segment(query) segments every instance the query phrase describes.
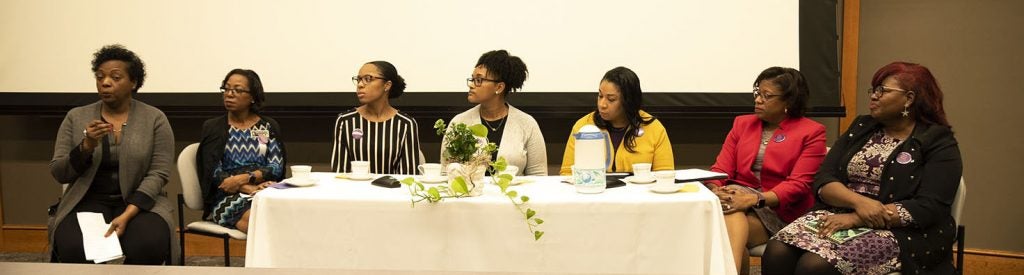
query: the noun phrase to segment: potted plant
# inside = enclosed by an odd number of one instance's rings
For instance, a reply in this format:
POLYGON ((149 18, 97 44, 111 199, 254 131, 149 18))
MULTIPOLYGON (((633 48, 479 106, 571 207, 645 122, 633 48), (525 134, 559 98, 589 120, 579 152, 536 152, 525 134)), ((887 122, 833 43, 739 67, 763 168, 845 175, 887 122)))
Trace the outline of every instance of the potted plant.
POLYGON ((449 185, 460 179, 465 183, 470 196, 478 196, 482 194, 484 185, 484 176, 491 162, 491 155, 497 148, 495 144, 487 141, 486 137, 488 133, 487 128, 480 124, 469 126, 462 123, 453 124, 450 128, 446 128, 444 121, 439 119, 434 126, 438 135, 443 136, 445 141, 442 145, 441 159, 449 178, 449 185))
POLYGON ((507 174, 498 175, 497 171, 504 171, 507 165, 503 157, 491 163, 490 156, 497 148, 496 144, 486 141, 487 129, 482 125, 478 124, 470 126, 460 123, 455 124, 450 128, 446 128, 443 120, 439 119, 435 123, 434 127, 439 135, 444 135, 447 141, 443 145, 442 160, 448 163, 449 184, 445 185, 435 186, 427 188, 413 177, 407 177, 401 181, 409 190, 412 196, 411 201, 413 208, 417 202, 425 201, 436 203, 448 198, 456 198, 474 196, 478 196, 482 193, 484 186, 484 172, 490 169, 492 180, 499 188, 501 193, 511 201, 515 207, 523 216, 528 228, 535 240, 539 240, 545 232, 536 229, 545 221, 535 216, 537 212, 527 206, 528 196, 520 195, 514 190, 510 190, 509 186, 512 180, 512 176, 507 174))

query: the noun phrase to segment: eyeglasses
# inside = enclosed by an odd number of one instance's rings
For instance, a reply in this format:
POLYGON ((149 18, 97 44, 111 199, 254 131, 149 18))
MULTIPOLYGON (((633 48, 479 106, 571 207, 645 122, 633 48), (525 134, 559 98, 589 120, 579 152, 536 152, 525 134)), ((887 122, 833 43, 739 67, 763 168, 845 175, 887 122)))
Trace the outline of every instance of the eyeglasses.
POLYGON ((870 88, 867 90, 868 94, 872 97, 876 96, 881 97, 888 93, 893 92, 901 92, 905 93, 910 92, 910 91, 897 88, 888 87, 884 86, 877 86, 870 88))
POLYGON ((753 97, 755 100, 760 97, 761 98, 765 101, 768 101, 774 98, 781 96, 780 94, 769 94, 761 92, 759 88, 755 87, 752 92, 753 97))
POLYGON ((472 77, 466 79, 468 85, 475 86, 473 87, 478 87, 482 85, 484 81, 488 81, 497 83, 501 81, 497 80, 478 77, 472 77))
POLYGON ((230 88, 222 87, 221 86, 220 91, 225 94, 230 93, 235 94, 246 93, 250 93, 250 91, 237 88, 230 88))
POLYGON ((377 79, 387 80, 386 78, 374 76, 372 75, 366 75, 360 76, 356 75, 358 76, 353 76, 351 79, 355 85, 359 85, 360 83, 365 84, 367 84, 377 79))

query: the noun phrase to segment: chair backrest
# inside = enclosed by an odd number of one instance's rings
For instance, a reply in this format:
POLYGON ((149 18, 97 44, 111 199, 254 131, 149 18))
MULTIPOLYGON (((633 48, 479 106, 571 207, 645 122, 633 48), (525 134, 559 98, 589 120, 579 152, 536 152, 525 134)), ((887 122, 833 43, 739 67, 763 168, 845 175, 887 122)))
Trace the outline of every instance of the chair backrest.
POLYGON ((188 208, 195 210, 203 210, 203 202, 202 193, 200 189, 199 178, 197 173, 196 154, 200 143, 194 143, 185 147, 178 156, 177 165, 179 175, 182 186, 182 194, 184 198, 185 204, 188 208))
POLYGON ((965 201, 966 195, 966 186, 963 177, 961 178, 952 206, 951 204, 952 215, 957 225, 961 225, 961 216, 965 201))

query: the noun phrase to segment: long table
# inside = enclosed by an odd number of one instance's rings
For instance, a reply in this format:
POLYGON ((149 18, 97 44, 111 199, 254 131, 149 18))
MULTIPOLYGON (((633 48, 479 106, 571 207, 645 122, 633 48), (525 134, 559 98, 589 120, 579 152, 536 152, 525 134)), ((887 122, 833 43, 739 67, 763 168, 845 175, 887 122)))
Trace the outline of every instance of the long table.
POLYGON ((494 272, 607 273, 736 274, 718 198, 706 189, 688 193, 661 194, 649 192, 649 185, 630 184, 598 194, 578 194, 572 185, 560 182, 561 176, 523 177, 533 181, 509 188, 530 197, 529 205, 545 222, 539 228, 546 233, 536 242, 521 215, 495 185, 488 184, 482 196, 447 200, 434 204, 420 202, 412 207, 409 191, 405 187, 390 189, 373 186, 369 182, 337 179, 333 173, 313 173, 319 183, 310 187, 263 190, 254 197, 247 240, 246 267, 335 268, 359 270, 494 272))

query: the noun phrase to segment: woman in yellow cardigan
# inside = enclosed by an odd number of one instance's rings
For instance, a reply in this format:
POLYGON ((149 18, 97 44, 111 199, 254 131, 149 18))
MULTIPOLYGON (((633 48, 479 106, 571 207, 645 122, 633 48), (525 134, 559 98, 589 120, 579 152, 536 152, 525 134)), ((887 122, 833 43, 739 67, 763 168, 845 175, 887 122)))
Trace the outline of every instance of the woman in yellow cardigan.
POLYGON ((600 83, 596 111, 590 113, 578 120, 570 133, 560 169, 560 175, 572 175, 571 167, 574 163, 574 147, 575 139, 572 134, 578 132, 583 125, 592 124, 598 127, 610 137, 611 143, 609 150, 613 153, 613 160, 607 168, 607 172, 632 172, 633 163, 651 163, 653 170, 675 170, 672 148, 665 127, 652 115, 641 110, 642 94, 638 77, 632 70, 624 67, 616 67, 605 74, 600 83))

